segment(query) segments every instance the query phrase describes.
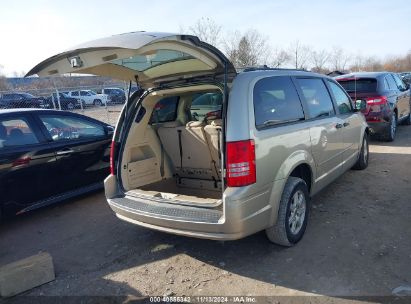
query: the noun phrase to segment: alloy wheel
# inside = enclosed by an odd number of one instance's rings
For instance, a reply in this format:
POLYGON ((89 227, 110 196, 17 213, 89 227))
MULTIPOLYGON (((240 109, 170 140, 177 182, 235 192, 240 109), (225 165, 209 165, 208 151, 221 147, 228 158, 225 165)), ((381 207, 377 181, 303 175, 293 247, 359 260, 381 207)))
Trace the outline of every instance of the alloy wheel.
POLYGON ((288 220, 288 225, 291 233, 295 235, 297 235, 300 231, 303 225, 305 219, 306 209, 306 200, 304 194, 301 190, 297 190, 294 194, 291 200, 289 215, 288 220))

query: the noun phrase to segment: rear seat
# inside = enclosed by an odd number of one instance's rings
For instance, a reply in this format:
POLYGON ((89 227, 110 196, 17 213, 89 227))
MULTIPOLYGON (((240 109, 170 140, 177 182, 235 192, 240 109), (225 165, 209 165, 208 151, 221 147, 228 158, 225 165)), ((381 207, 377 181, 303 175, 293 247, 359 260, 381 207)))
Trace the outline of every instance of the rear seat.
POLYGON ((170 157, 174 167, 176 168, 177 173, 180 177, 197 178, 213 180, 219 180, 219 175, 210 153, 204 129, 204 123, 196 121, 191 121, 184 126, 175 122, 163 124, 158 130, 158 133, 163 145, 164 149, 170 157), (180 157, 179 135, 181 138, 182 158, 180 157))
POLYGON ((220 119, 214 119, 216 120, 212 120, 209 124, 204 127, 204 131, 210 152, 212 158, 216 165, 219 177, 221 177, 221 170, 220 166, 221 162, 221 137, 220 139, 221 132, 222 120, 220 119))

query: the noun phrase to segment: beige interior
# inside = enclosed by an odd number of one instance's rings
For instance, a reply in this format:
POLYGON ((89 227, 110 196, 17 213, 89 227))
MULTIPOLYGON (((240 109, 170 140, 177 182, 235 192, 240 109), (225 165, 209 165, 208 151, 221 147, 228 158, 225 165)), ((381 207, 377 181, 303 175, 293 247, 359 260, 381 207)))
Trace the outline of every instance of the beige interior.
POLYGON ((122 159, 121 170, 121 175, 123 186, 129 195, 135 195, 149 196, 153 199, 160 200, 165 200, 181 204, 213 206, 221 204, 222 194, 221 169, 221 150, 219 146, 221 142, 221 120, 195 121, 190 117, 189 110, 194 92, 207 92, 219 90, 219 88, 211 85, 195 86, 154 92, 144 98, 143 105, 147 111, 144 117, 139 123, 134 123, 129 132, 122 159), (158 101, 166 97, 176 95, 180 96, 176 120, 174 121, 149 125, 149 121, 154 107, 158 101), (163 164, 163 176, 161 172, 161 164, 163 164), (180 141, 182 153, 180 157, 180 141))

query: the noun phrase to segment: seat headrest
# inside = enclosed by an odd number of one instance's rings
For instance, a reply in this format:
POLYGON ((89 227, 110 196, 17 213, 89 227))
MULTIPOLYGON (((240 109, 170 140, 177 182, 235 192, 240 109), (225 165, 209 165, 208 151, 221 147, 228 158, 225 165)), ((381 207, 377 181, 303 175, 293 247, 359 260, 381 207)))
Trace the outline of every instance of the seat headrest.
POLYGON ((24 134, 21 129, 15 128, 14 128, 10 130, 10 137, 13 138, 20 137, 24 136, 24 134))
POLYGON ((191 127, 189 128, 195 127, 199 127, 203 125, 203 122, 201 121, 191 121, 187 123, 186 126, 187 127, 191 127))
POLYGON ((212 120, 210 124, 213 126, 222 126, 222 119, 214 119, 216 120, 212 120))

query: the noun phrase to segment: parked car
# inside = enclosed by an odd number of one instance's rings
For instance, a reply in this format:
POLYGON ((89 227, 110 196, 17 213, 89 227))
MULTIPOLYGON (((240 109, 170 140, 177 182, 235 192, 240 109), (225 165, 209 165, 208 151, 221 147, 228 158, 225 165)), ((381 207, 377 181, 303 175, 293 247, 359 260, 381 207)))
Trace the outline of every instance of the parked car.
POLYGON ((104 94, 98 94, 95 92, 91 90, 81 90, 77 91, 70 91, 67 93, 69 97, 74 97, 84 103, 82 104, 87 106, 91 105, 100 106, 105 105, 111 101, 110 97, 108 95, 104 94))
POLYGON ((22 92, 12 92, 10 93, 5 93, 0 96, 0 109, 15 108, 43 108, 45 105, 45 97, 37 97, 31 94, 22 92))
POLYGON ((61 109, 66 110, 72 110, 76 108, 80 108, 81 107, 81 103, 79 99, 72 97, 69 96, 65 93, 63 93, 59 92, 59 98, 57 98, 57 93, 52 93, 46 100, 46 108, 53 109, 59 109, 61 105, 61 109))
POLYGON ((399 75, 405 84, 410 85, 411 85, 411 72, 402 72, 404 73, 399 73, 399 75))
POLYGON ((102 90, 102 94, 104 94, 110 97, 110 102, 113 103, 124 103, 126 100, 126 95, 123 89, 119 88, 105 88, 102 90))
POLYGON ((212 117, 221 118, 222 103, 223 99, 223 96, 220 91, 219 93, 214 93, 198 94, 198 96, 194 96, 190 109, 192 118, 196 120, 202 120, 207 117, 212 117))
POLYGON ((85 116, 70 112, 51 110, 7 109, 0 112, 0 214, 7 216, 18 214, 51 204, 101 188, 103 184, 103 180, 109 173, 109 152, 113 128, 106 124, 85 116))
POLYGON ((346 90, 353 100, 361 100, 367 102, 367 107, 363 111, 372 133, 387 141, 394 141, 398 123, 403 123, 407 125, 411 125, 410 104, 410 93, 409 86, 404 83, 397 74, 386 72, 365 72, 363 73, 355 73, 339 76, 335 78, 346 90))
POLYGON ((348 95, 336 81, 326 76, 305 71, 269 69, 247 69, 238 75, 231 62, 216 48, 200 41, 196 36, 157 33, 135 32, 94 41, 47 59, 32 69, 28 74, 48 75, 59 65, 59 73, 94 73, 130 81, 138 80, 142 90, 134 92, 120 116, 111 145, 111 174, 105 181, 105 191, 109 205, 120 219, 152 229, 188 236, 221 240, 238 239, 265 229, 270 241, 289 247, 302 239, 307 223, 311 197, 350 168, 363 169, 368 166, 368 127, 359 109, 366 107, 363 101, 354 108, 348 95), (194 100, 210 93, 223 95, 223 106, 221 120, 214 116, 199 120, 192 120, 190 109, 194 100), (67 58, 80 59, 86 68, 67 66, 67 58), (118 59, 106 61, 107 54, 118 59))

